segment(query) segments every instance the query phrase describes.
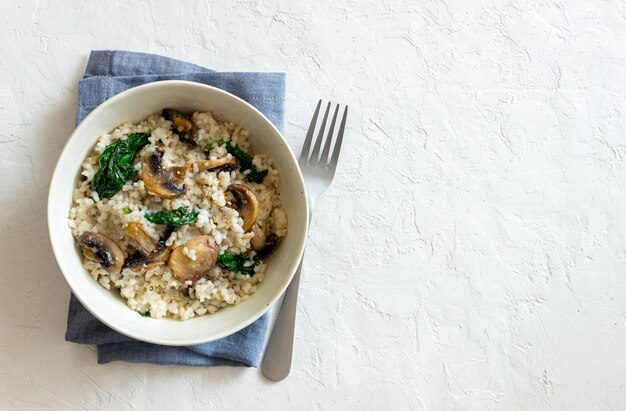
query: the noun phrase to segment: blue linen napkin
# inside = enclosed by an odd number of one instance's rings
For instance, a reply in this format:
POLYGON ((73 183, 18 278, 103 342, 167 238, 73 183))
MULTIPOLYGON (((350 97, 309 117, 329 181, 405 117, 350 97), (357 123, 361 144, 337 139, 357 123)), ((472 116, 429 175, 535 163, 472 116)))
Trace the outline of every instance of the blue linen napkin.
MULTIPOLYGON (((105 100, 125 90, 142 84, 164 80, 187 80, 206 84, 223 89, 247 101, 261 111, 281 131, 283 127, 285 80, 285 73, 225 72, 216 72, 196 65, 157 55, 123 51, 91 51, 83 79, 79 82, 76 124, 80 123, 86 115, 105 100)), ((75 297, 71 294, 68 315, 68 321, 65 340, 76 343, 97 345, 99 364, 117 361, 140 363, 167 364, 199 366, 217 366, 221 365, 255 367, 259 364, 268 332, 268 313, 244 329, 232 335, 211 343, 182 347, 162 346, 136 341, 109 328, 100 322, 85 309, 75 297)))

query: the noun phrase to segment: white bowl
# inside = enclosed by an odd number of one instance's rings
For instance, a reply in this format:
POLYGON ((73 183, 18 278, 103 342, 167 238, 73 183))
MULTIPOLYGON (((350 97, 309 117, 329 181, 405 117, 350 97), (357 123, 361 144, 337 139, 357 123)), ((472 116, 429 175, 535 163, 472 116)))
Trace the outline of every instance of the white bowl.
POLYGON ((58 264, 75 296, 98 319, 116 331, 138 340, 158 344, 178 346, 205 343, 225 337, 242 329, 262 316, 285 290, 293 276, 303 253, 308 225, 308 207, 302 175, 295 158, 281 134, 264 115, 248 103, 225 91, 197 83, 182 81, 162 81, 132 88, 104 102, 85 118, 72 134, 59 159, 51 183, 48 200, 48 220, 50 240, 58 264), (211 110, 217 118, 230 120, 250 130, 250 141, 254 151, 269 154, 280 173, 280 194, 288 219, 288 234, 268 262, 265 279, 251 297, 238 305, 224 308, 215 313, 183 321, 179 320, 144 318, 127 306, 116 290, 107 290, 91 278, 83 267, 81 254, 68 225, 68 217, 72 202, 73 191, 76 186, 83 161, 93 148, 99 136, 112 130, 125 121, 137 122, 156 112, 160 112, 163 107, 171 107, 187 112, 211 110))

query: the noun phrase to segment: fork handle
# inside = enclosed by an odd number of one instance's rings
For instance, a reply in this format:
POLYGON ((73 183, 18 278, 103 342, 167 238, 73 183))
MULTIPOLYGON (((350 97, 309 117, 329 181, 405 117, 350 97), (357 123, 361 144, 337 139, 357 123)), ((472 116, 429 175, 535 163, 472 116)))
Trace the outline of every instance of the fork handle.
POLYGON ((266 378, 273 381, 280 381, 287 377, 291 368, 293 349, 295 321, 297 306, 297 299, 303 258, 301 258, 299 265, 291 282, 285 293, 284 299, 266 350, 263 360, 261 369, 266 378))

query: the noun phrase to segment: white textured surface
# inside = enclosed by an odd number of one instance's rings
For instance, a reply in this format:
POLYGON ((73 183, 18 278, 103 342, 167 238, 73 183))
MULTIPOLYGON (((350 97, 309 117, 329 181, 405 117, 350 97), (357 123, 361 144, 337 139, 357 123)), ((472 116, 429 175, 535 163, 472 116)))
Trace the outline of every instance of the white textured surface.
POLYGON ((351 1, 347 2, 243 1, 223 6, 213 2, 147 2, 62 0, 51 2, 4 0, 0 9, 0 146, 2 285, 0 289, 0 408, 5 409, 393 409, 617 409, 626 407, 626 331, 624 320, 626 305, 626 195, 623 188, 626 177, 626 8, 621 1, 351 1), (317 207, 305 261, 293 373, 278 385, 264 380, 258 370, 221 368, 205 369, 124 364, 97 365, 93 348, 63 342, 69 291, 53 259, 47 239, 45 208, 47 186, 57 157, 72 128, 76 101, 76 85, 90 49, 115 48, 161 53, 221 70, 283 70, 289 74, 286 137, 298 151, 317 97, 331 98, 351 105, 347 143, 334 185, 317 207))

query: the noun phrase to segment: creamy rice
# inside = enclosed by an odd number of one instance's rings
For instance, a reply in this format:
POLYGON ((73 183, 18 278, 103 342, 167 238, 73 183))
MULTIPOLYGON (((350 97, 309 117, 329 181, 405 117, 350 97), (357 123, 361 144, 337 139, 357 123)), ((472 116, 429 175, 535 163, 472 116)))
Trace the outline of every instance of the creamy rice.
MULTIPOLYGON (((227 187, 231 184, 242 184, 252 189, 259 203, 258 222, 266 225, 268 231, 282 238, 287 232, 287 219, 278 194, 279 174, 268 155, 252 153, 248 131, 231 122, 216 120, 210 112, 195 112, 192 118, 198 130, 198 147, 182 142, 171 129, 172 123, 156 113, 136 124, 124 123, 110 133, 100 136, 93 151, 84 161, 81 174, 82 178, 74 192, 74 203, 69 216, 69 225, 75 238, 88 231, 104 234, 119 244, 127 260, 135 250, 135 245, 122 229, 130 223, 140 223, 150 236, 157 239, 164 235, 165 226, 151 223, 145 218, 145 214, 165 210, 173 210, 183 206, 194 209, 198 212, 197 220, 189 225, 182 225, 165 240, 165 245, 171 248, 185 244, 188 240, 201 235, 210 236, 219 247, 220 253, 225 252, 255 256, 250 242, 255 234, 243 230, 243 219, 228 200, 227 187), (164 150, 162 167, 180 166, 198 161, 231 156, 224 147, 214 147, 208 154, 201 151, 206 144, 225 138, 254 157, 253 163, 259 170, 267 169, 268 173, 261 184, 249 182, 241 171, 199 171, 195 165, 180 182, 186 189, 185 194, 177 198, 165 199, 148 193, 141 175, 142 167, 157 145, 164 150), (135 155, 134 166, 138 173, 134 181, 127 181, 120 191, 110 198, 100 199, 95 191, 91 191, 91 182, 98 169, 98 159, 109 144, 125 138, 131 133, 150 133, 149 143, 135 155)), ((84 265, 91 277, 107 289, 117 289, 130 308, 155 318, 169 317, 183 320, 214 312, 229 305, 235 305, 247 299, 264 279, 266 266, 262 260, 254 269, 254 275, 249 276, 230 271, 218 263, 207 276, 193 282, 182 282, 176 279, 167 263, 144 270, 123 269, 116 273, 109 273, 99 263, 85 258, 84 265)), ((185 248, 182 252, 193 261, 196 257, 194 252, 185 248)))

